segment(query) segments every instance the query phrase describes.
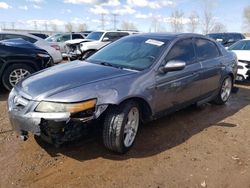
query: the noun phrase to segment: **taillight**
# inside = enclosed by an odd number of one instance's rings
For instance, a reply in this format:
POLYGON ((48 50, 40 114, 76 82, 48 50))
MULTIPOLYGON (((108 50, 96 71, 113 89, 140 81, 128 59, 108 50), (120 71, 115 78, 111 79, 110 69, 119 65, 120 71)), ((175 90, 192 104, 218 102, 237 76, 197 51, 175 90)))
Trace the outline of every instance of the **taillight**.
POLYGON ((55 49, 60 51, 60 46, 56 45, 51 45, 51 47, 53 47, 55 49))

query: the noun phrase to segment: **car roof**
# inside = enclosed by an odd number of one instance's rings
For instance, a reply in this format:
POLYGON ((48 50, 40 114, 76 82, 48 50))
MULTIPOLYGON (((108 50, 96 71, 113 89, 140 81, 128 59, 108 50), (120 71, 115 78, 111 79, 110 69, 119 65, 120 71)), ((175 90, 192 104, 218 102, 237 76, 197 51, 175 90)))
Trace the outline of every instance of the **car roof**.
POLYGON ((168 32, 170 33, 145 33, 136 35, 136 36, 140 35, 138 36, 153 37, 161 37, 171 39, 186 37, 197 37, 208 38, 205 36, 200 34, 190 33, 172 33, 168 32))
POLYGON ((224 32, 220 33, 209 33, 206 35, 217 34, 237 34, 244 35, 242 33, 236 32, 224 32))
POLYGON ((3 31, 5 32, 0 31, 0 34, 15 34, 19 35, 28 36, 29 37, 40 41, 44 39, 42 39, 34 35, 28 33, 14 32, 9 32, 3 31))

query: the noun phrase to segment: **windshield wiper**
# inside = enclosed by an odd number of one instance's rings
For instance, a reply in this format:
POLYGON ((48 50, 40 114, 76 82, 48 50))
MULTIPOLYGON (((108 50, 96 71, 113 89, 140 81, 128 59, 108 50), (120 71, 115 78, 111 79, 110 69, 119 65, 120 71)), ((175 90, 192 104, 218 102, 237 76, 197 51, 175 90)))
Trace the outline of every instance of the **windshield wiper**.
POLYGON ((106 62, 100 62, 99 64, 101 65, 108 66, 116 68, 123 69, 121 66, 116 65, 106 62))

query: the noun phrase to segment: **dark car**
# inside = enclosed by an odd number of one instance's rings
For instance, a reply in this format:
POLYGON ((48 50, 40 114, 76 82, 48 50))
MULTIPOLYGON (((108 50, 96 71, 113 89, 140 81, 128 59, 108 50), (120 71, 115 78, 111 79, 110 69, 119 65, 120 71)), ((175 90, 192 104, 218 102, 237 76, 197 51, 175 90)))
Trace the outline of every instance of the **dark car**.
POLYGON ((36 36, 40 38, 45 39, 49 37, 49 35, 41 33, 28 33, 35 36, 36 36))
POLYGON ((52 64, 51 58, 49 54, 44 50, 37 47, 31 43, 26 41, 22 39, 12 39, 8 40, 0 41, 0 75, 2 83, 5 88, 9 90, 18 82, 25 77, 35 72, 51 66, 52 64))
POLYGON ((115 152, 125 153, 133 145, 140 122, 149 121, 178 110, 192 104, 199 104, 211 101, 216 104, 221 105, 227 102, 230 96, 237 70, 237 59, 234 53, 228 51, 222 46, 205 36, 194 34, 140 34, 125 37, 103 48, 84 61, 75 61, 53 67, 32 76, 18 83, 9 95, 8 104, 8 110, 12 126, 25 140, 29 131, 58 146, 64 142, 77 139, 86 126, 97 120, 102 124, 104 146, 115 152))
POLYGON ((245 36, 243 34, 239 33, 210 33, 212 34, 207 34, 208 37, 212 38, 223 45, 223 46, 228 47, 235 43, 236 42, 240 40, 245 39, 245 36))

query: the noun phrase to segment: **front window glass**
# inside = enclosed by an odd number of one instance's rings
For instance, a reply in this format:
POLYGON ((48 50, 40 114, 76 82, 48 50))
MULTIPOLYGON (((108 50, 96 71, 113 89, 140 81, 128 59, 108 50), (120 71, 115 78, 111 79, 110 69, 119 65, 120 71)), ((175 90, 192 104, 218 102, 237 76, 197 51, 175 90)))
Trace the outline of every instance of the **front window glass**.
POLYGON ((173 47, 168 54, 166 58, 166 62, 170 61, 171 60, 177 60, 186 62, 187 64, 191 64, 195 58, 195 54, 193 45, 192 40, 193 39, 183 39, 185 40, 178 41, 173 47))
POLYGON ((100 40, 101 36, 102 38, 103 32, 92 32, 89 34, 88 35, 86 38, 87 39, 96 40, 100 40))
POLYGON ((61 34, 57 34, 52 36, 51 36, 45 39, 46 41, 51 42, 56 42, 58 37, 62 35, 61 34))
POLYGON ((105 47, 88 58, 87 61, 121 68, 126 68, 138 70, 143 70, 149 68, 155 61, 169 44, 169 40, 160 38, 151 38, 140 36, 135 36, 133 37, 124 38, 113 43, 105 47))

